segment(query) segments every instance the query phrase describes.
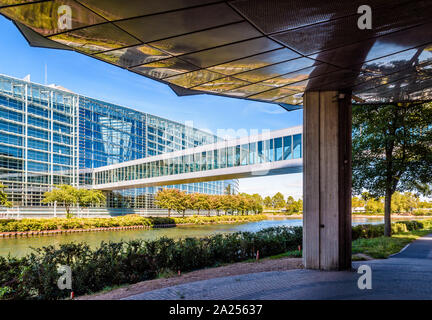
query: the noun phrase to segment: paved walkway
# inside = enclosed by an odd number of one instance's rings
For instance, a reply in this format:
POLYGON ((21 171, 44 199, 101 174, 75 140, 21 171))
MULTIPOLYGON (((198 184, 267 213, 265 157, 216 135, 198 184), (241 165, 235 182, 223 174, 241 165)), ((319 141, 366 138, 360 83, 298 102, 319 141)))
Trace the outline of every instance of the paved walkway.
POLYGON ((213 299, 217 300, 234 299, 266 299, 271 300, 294 299, 432 299, 432 234, 415 241, 404 250, 388 259, 353 262, 353 272, 330 272, 307 270, 299 270, 266 272, 219 278, 189 283, 147 292, 125 298, 129 300, 139 300, 143 299, 156 300, 164 299, 181 300, 198 300, 213 299), (369 265, 372 270, 372 289, 360 290, 356 284, 361 275, 356 272, 357 268, 363 264, 369 265))

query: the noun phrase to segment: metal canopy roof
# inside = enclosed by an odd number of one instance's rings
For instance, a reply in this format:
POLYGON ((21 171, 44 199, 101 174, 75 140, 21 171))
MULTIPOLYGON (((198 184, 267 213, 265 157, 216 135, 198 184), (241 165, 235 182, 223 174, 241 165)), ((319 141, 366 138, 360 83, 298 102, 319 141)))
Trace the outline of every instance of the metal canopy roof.
POLYGON ((360 30, 356 24, 360 16, 357 12, 358 7, 364 4, 365 0, 279 0, 239 0, 227 1, 205 0, 76 0, 46 1, 0 0, 0 13, 13 20, 31 45, 74 50, 168 84, 179 95, 207 93, 279 104, 290 111, 302 105, 302 93, 307 90, 352 90, 356 100, 370 103, 430 100, 432 96, 432 0, 369 0, 367 4, 372 8, 372 29, 360 30), (71 10, 71 24, 69 29, 61 29, 59 8, 66 4, 71 10))

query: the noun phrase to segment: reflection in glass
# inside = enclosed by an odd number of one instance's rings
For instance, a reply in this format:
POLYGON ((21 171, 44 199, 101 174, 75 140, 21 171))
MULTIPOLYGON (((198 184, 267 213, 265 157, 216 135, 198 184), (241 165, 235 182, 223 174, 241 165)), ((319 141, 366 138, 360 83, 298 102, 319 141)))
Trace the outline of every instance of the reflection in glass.
POLYGON ((173 55, 180 55, 197 51, 211 48, 235 42, 252 38, 259 37, 261 34, 247 22, 240 22, 238 23, 203 31, 196 32, 189 34, 170 38, 150 43, 151 46, 158 48, 173 55))
POLYGON ((257 155, 257 143, 255 142, 249 144, 249 164, 254 164, 258 161, 256 161, 257 155))
POLYGON ((275 149, 275 161, 279 161, 282 160, 283 152, 282 141, 282 137, 279 137, 274 139, 275 149))
POLYGON ((218 65, 208 68, 209 70, 221 73, 228 75, 231 75, 263 67, 272 64, 280 62, 289 60, 300 57, 298 54, 291 50, 286 48, 279 49, 264 53, 255 55, 247 58, 241 59, 226 63, 218 65))
POLYGON ((203 68, 214 66, 225 62, 242 58, 267 51, 270 51, 282 47, 279 44, 265 37, 245 41, 216 48, 205 50, 195 53, 185 55, 181 58, 193 64, 203 68))
POLYGON ((122 67, 128 67, 140 65, 156 61, 170 57, 169 55, 151 47, 146 45, 137 46, 116 50, 95 54, 95 56, 104 60, 111 63, 118 65, 122 67))
POLYGON ((60 29, 58 21, 58 10, 60 6, 65 5, 69 6, 71 9, 71 17, 72 21, 71 25, 72 29, 84 27, 90 25, 106 22, 107 21, 74 1, 66 0, 55 0, 53 1, 45 1, 23 5, 9 7, 0 9, 0 12, 17 21, 33 29, 37 32, 45 36, 64 31, 63 29, 60 29))
POLYGON ((80 51, 90 54, 98 52, 110 50, 122 47, 134 45, 140 42, 120 29, 113 25, 108 23, 89 27, 55 35, 50 37, 50 39, 60 43, 74 48, 80 51))
POLYGON ((292 149, 291 151, 292 145, 292 136, 286 136, 284 137, 283 138, 283 160, 291 159, 292 157, 292 149))
POLYGON ((240 164, 243 165, 248 165, 249 149, 249 144, 245 144, 241 145, 241 159, 240 164))
POLYGON ((169 82, 186 88, 190 88, 199 85, 203 83, 212 81, 217 79, 223 77, 222 75, 212 72, 205 70, 200 70, 191 72, 180 75, 167 78, 165 80, 169 82))
POLYGON ((301 158, 302 156, 302 135, 300 134, 298 134, 293 136, 293 158, 296 159, 301 158))
POLYGON ((233 77, 227 77, 213 81, 194 87, 192 88, 195 90, 207 91, 214 92, 224 92, 228 90, 234 89, 238 87, 243 86, 248 84, 249 83, 235 78, 233 77))
POLYGON ((134 67, 131 70, 138 72, 145 75, 152 76, 150 77, 161 79, 184 73, 192 71, 198 69, 197 67, 187 63, 179 59, 175 58, 167 59, 146 64, 140 66, 134 67))
POLYGON ((232 167, 234 164, 235 148, 236 147, 228 147, 227 150, 227 167, 232 167))

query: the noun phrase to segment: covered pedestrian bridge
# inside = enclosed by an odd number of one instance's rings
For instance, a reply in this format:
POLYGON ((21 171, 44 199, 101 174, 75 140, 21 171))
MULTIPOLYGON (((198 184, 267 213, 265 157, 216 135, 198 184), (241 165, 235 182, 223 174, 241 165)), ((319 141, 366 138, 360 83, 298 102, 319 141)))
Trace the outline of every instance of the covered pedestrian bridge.
POLYGON ((93 188, 101 190, 112 190, 158 186, 196 182, 209 181, 292 173, 302 172, 302 126, 263 133, 259 135, 240 138, 173 152, 97 168, 93 170, 93 188))
POLYGON ((304 121, 303 132, 304 263, 306 268, 342 270, 351 268, 351 103, 400 103, 429 100, 432 95, 432 2, 428 0, 411 1, 401 0, 352 0, 309 1, 293 0, 234 0, 228 1, 206 0, 134 1, 94 0, 35 1, 6 0, 0 2, 0 13, 13 20, 31 45, 75 51, 167 84, 179 95, 212 94, 277 104, 289 111, 302 108, 304 121))

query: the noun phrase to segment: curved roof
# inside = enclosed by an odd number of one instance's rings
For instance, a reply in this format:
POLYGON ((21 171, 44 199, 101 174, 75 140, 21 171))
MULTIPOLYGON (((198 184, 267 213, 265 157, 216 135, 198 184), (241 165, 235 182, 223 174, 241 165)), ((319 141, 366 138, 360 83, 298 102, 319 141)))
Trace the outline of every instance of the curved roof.
POLYGON ((74 50, 167 84, 179 95, 207 93, 279 104, 289 111, 301 107, 303 91, 311 90, 352 90, 354 101, 372 103, 431 100, 432 67, 432 0, 409 1, 405 0, 371 0, 367 2, 372 10, 372 29, 360 29, 357 22, 362 15, 357 12, 363 1, 329 0, 239 0, 227 1, 205 0, 132 0, 128 1, 106 0, 64 0, 58 1, 0 0, 0 13, 13 20, 31 45, 53 48, 74 50))

